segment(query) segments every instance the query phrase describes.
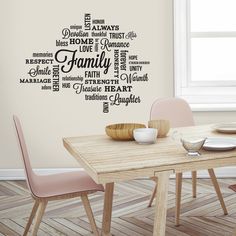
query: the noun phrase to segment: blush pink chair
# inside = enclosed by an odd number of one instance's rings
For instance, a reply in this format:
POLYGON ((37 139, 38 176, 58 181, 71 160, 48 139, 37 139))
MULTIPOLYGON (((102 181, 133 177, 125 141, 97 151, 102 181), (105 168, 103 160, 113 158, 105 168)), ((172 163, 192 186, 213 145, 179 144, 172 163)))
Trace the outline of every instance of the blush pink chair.
POLYGON ((55 200, 72 198, 77 197, 81 197, 85 210, 91 225, 92 230, 95 235, 99 235, 94 218, 90 204, 88 198, 87 194, 93 193, 97 191, 104 191, 103 186, 96 184, 90 176, 86 172, 82 171, 66 172, 67 173, 48 175, 36 175, 32 169, 28 153, 21 126, 19 119, 14 115, 13 118, 20 146, 21 152, 23 159, 24 167, 28 186, 35 201, 30 217, 27 224, 23 235, 25 236, 28 234, 29 230, 34 218, 35 218, 35 223, 33 224, 32 235, 36 236, 48 201, 55 200))
MULTIPOLYGON (((168 98, 166 99, 159 99, 154 102, 151 108, 150 116, 150 120, 161 119, 166 119, 170 121, 170 125, 172 128, 179 127, 193 126, 194 124, 193 115, 190 107, 186 101, 182 99, 178 98, 168 98)), ((182 173, 176 173, 176 206, 175 221, 175 225, 178 226, 179 224, 180 209, 181 199, 182 177, 182 173)), ((228 214, 225 205, 215 174, 213 169, 208 169, 209 174, 220 202, 225 215, 228 214)), ((196 196, 196 189, 197 175, 196 171, 192 171, 192 194, 195 199, 196 196)), ((152 195, 148 206, 151 206, 157 190, 157 186, 155 186, 154 190, 152 195)))

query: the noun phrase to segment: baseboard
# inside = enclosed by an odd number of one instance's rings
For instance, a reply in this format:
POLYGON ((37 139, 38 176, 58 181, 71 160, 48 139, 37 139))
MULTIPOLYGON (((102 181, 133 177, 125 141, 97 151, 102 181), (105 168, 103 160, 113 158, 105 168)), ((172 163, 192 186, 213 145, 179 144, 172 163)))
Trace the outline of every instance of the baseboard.
MULTIPOLYGON (((24 180, 25 178, 24 170, 22 169, 0 169, 0 180, 24 180)), ((35 172, 40 175, 44 175, 60 173, 71 171, 80 171, 84 169, 82 168, 49 168, 45 169, 34 169, 35 172)), ((233 167, 224 167, 215 169, 216 176, 219 178, 235 178, 236 176, 236 166, 231 166, 233 167)), ((198 175, 197 173, 198 178, 209 178, 209 174, 206 170, 205 170, 198 171, 198 175)), ((185 178, 190 178, 191 176, 191 172, 187 172, 183 174, 184 179, 185 178)), ((175 175, 172 175, 171 178, 175 178, 175 175)))
MULTIPOLYGON (((25 174, 23 169, 0 169, 0 180, 24 180, 25 178, 25 174)), ((84 170, 81 168, 48 168, 44 169, 34 169, 35 173, 39 175, 45 175, 61 173, 71 171, 79 171, 84 170)))

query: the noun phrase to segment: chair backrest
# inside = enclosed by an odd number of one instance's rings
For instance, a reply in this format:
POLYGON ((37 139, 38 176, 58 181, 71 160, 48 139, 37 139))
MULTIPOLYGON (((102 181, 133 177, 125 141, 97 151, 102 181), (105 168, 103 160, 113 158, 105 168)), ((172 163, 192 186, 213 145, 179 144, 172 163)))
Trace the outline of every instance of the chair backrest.
POLYGON ((153 104, 151 108, 150 117, 151 120, 160 119, 168 119, 172 128, 178 127, 193 126, 194 124, 193 115, 189 105, 186 101, 180 98, 168 98, 164 99, 157 99, 153 104))
POLYGON ((24 168, 26 176, 28 186, 32 194, 35 195, 34 192, 35 184, 34 184, 36 176, 32 169, 26 145, 22 129, 21 124, 17 116, 14 115, 13 118, 16 130, 19 143, 21 151, 23 161, 24 165, 24 168))

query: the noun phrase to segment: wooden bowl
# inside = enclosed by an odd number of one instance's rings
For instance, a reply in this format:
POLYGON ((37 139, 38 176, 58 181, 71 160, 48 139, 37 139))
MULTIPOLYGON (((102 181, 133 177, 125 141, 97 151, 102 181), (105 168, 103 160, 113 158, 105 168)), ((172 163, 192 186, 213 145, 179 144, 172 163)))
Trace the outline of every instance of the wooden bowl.
POLYGON ((147 127, 143 124, 133 123, 122 123, 118 124, 114 124, 106 126, 105 130, 107 135, 113 139, 116 140, 121 140, 125 141, 130 140, 134 140, 133 134, 133 130, 139 128, 143 128, 147 127))
POLYGON ((170 124, 169 120, 159 119, 161 120, 150 120, 148 123, 148 127, 150 128, 154 128, 158 129, 158 135, 156 136, 161 137, 165 137, 168 133, 170 129, 170 124))

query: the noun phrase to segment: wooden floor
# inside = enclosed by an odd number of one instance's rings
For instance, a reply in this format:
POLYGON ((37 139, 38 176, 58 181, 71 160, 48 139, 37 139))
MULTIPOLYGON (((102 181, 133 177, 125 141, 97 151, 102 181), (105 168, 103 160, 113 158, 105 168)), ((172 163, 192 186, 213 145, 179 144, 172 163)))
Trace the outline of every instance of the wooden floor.
MULTIPOLYGON (((175 186, 175 180, 170 181, 166 236, 223 236, 232 235, 233 228, 236 227, 236 194, 228 189, 228 185, 236 183, 236 179, 219 179, 220 184, 229 213, 229 216, 224 216, 221 208, 211 184, 210 180, 206 179, 198 180, 198 195, 196 199, 191 198, 191 180, 186 179, 183 184, 182 202, 181 226, 174 227, 175 186)), ((136 180, 120 184, 115 185, 115 191, 112 224, 112 234, 118 236, 151 236, 154 214, 153 208, 147 208, 148 201, 154 184, 151 180, 136 180)), ((31 210, 33 202, 27 189, 24 181, 0 181, 0 235, 22 235, 24 227, 31 210)), ((49 204, 38 234, 43 236, 48 235, 66 235, 70 236, 79 235, 91 235, 90 228, 82 205, 80 199, 73 199, 65 201, 54 201, 49 204)), ((90 196, 90 199, 98 227, 101 228, 103 200, 103 194, 95 194, 90 196)))

